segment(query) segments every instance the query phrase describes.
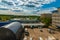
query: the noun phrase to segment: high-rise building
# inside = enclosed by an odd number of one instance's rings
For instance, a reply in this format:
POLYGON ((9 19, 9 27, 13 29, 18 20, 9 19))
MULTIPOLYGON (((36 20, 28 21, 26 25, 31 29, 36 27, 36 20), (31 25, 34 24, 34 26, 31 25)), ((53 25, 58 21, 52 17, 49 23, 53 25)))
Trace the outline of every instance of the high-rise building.
POLYGON ((60 8, 58 8, 58 12, 60 13, 60 8))
POLYGON ((53 13, 52 16, 52 25, 54 25, 58 27, 60 27, 60 8, 58 8, 58 12, 57 13, 53 13))

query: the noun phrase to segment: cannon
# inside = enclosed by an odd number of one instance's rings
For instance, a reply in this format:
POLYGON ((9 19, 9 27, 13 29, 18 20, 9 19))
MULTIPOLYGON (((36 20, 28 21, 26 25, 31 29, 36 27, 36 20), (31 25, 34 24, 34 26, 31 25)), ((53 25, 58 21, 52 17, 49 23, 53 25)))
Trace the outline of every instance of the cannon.
POLYGON ((0 40, 22 40, 20 39, 24 37, 23 36, 24 28, 22 26, 20 22, 12 22, 12 23, 5 25, 1 27, 0 28, 0 40))

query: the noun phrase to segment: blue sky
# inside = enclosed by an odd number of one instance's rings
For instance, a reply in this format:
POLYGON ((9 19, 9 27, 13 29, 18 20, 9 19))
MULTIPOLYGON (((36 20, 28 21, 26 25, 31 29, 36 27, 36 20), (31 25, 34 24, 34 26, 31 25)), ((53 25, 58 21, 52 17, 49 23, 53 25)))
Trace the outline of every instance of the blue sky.
POLYGON ((19 12, 29 14, 38 14, 39 16, 39 13, 44 13, 45 12, 50 13, 52 11, 57 10, 58 7, 60 7, 59 3, 60 5, 60 0, 0 0, 0 10, 4 10, 2 11, 7 10, 9 10, 13 12, 17 12, 18 13, 19 12))
POLYGON ((60 0, 56 0, 56 2, 52 2, 51 4, 46 4, 42 7, 44 8, 55 7, 57 8, 60 7, 60 0))

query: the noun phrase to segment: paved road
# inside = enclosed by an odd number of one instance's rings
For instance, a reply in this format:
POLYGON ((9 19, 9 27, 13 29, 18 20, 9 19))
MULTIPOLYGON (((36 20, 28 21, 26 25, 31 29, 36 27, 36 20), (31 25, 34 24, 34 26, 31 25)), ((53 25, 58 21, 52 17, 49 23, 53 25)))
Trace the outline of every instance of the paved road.
MULTIPOLYGON (((32 29, 28 28, 29 36, 27 36, 27 40, 31 40, 30 39, 31 36, 33 40, 39 40, 40 37, 41 40, 44 39, 42 40, 47 40, 48 37, 49 38, 54 38, 52 39, 48 39, 49 40, 56 40, 57 37, 59 40, 60 40, 60 33, 56 31, 56 33, 54 34, 50 34, 46 28, 41 29, 43 30, 43 32, 39 31, 41 30, 37 28, 32 29)), ((25 35, 25 37, 26 37, 26 36, 25 35)))

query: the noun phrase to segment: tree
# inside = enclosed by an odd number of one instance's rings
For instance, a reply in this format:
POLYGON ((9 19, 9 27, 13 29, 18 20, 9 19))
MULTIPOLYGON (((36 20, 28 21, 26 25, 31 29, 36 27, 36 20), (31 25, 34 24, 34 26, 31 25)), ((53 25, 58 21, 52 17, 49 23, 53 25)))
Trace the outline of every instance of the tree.
POLYGON ((52 19, 48 17, 43 17, 45 18, 41 18, 41 22, 45 23, 45 24, 47 28, 50 24, 51 26, 51 23, 52 19))

